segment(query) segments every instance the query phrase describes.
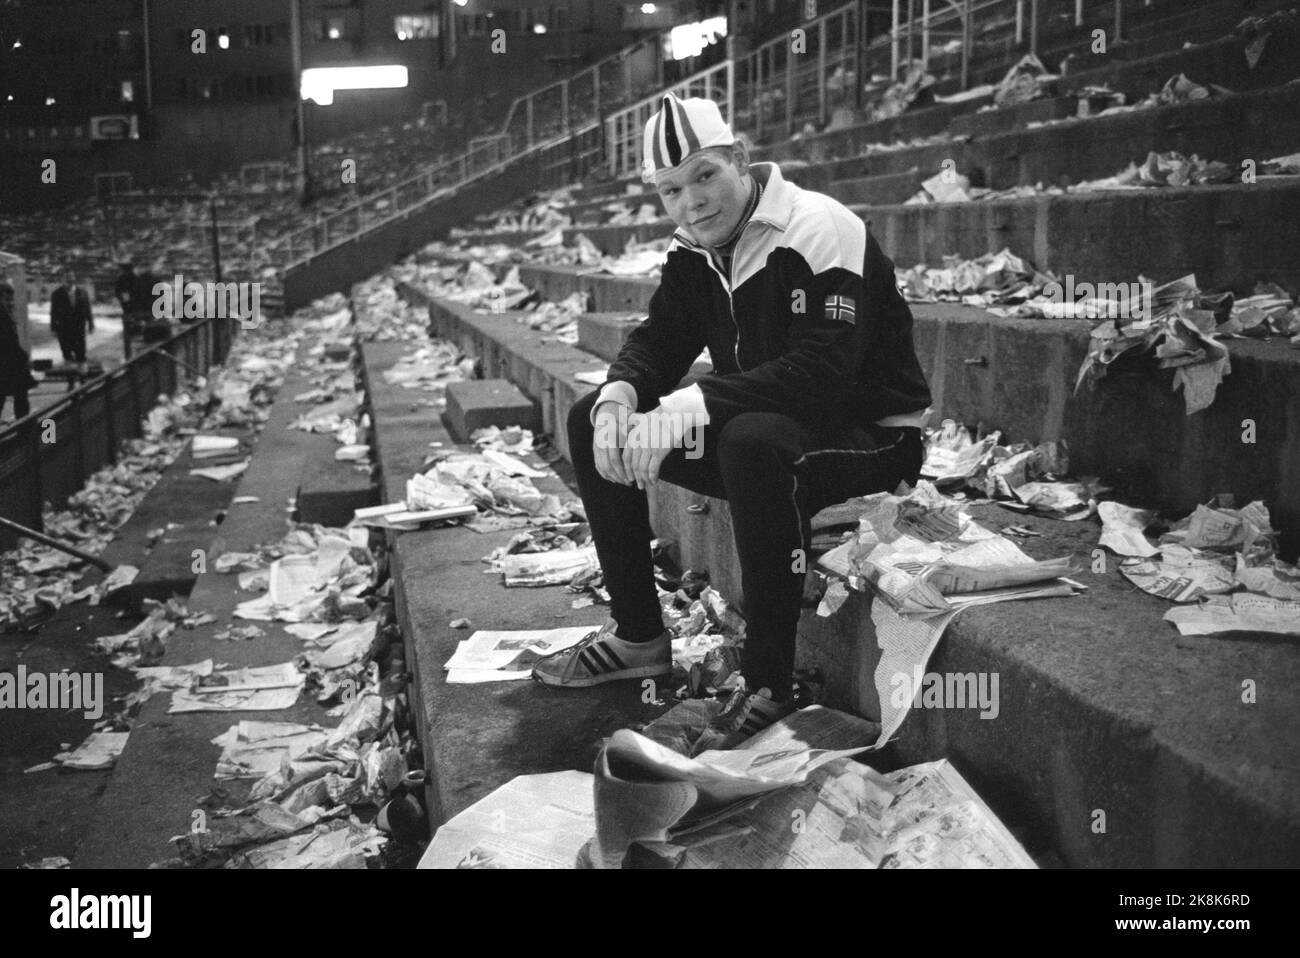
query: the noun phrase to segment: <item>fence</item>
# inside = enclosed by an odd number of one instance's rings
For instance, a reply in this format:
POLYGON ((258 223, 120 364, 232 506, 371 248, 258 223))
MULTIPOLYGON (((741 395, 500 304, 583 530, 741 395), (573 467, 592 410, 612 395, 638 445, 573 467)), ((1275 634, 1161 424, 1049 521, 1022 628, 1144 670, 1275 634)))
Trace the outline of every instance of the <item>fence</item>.
MULTIPOLYGON (((212 318, 184 327, 169 339, 132 358, 129 362, 71 391, 51 405, 38 410, 0 431, 0 515, 40 531, 43 504, 48 502, 58 508, 83 487, 87 478, 104 466, 117 462, 120 441, 141 436, 143 421, 160 394, 173 394, 186 372, 185 366, 201 374, 226 359, 235 332, 235 320, 212 318)), ((0 547, 10 548, 14 540, 0 529, 0 547)))

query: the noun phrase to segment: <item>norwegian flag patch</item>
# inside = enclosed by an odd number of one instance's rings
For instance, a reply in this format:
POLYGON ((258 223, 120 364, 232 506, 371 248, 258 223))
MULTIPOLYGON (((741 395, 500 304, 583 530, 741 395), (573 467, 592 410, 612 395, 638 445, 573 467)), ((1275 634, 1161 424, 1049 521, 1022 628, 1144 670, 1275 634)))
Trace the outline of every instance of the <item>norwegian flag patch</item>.
POLYGON ((827 297, 825 304, 825 318, 829 320, 838 320, 853 324, 856 320, 856 308, 855 301, 852 297, 837 295, 827 297))

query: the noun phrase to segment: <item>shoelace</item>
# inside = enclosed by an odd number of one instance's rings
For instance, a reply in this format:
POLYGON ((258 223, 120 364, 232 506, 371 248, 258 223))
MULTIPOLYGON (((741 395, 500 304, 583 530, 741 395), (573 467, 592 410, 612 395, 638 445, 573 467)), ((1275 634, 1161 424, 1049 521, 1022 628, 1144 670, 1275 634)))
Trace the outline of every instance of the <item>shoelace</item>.
POLYGON ((577 643, 567 648, 554 653, 546 658, 559 658, 568 657, 561 677, 566 680, 573 677, 579 662, 578 654, 582 651, 596 642, 602 633, 599 629, 585 636, 577 643))

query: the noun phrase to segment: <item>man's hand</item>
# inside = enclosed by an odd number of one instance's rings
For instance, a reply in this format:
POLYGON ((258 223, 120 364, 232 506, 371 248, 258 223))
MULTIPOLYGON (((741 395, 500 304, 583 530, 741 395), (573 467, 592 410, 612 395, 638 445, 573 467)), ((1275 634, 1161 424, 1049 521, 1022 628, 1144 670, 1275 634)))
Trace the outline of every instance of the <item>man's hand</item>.
POLYGON ((645 489, 651 483, 657 480, 662 462, 671 451, 681 444, 680 430, 673 427, 674 419, 657 409, 646 414, 633 414, 628 418, 627 443, 623 453, 623 466, 631 476, 639 489, 645 489))
POLYGON ((609 481, 631 486, 632 478, 624 466, 623 454, 627 441, 627 421, 625 409, 620 403, 607 400, 597 407, 595 415, 595 430, 593 440, 593 452, 596 468, 599 475, 609 481))

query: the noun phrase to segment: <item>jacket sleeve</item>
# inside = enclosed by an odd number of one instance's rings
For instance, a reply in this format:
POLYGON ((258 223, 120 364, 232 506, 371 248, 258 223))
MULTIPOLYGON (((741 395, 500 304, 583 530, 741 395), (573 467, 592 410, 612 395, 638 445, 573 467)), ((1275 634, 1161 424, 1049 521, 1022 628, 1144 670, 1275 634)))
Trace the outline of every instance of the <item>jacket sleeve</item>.
POLYGON ((866 321, 868 302, 861 273, 865 248, 865 232, 846 232, 835 219, 804 227, 789 246, 775 251, 766 268, 778 269, 778 294, 791 312, 785 353, 739 374, 703 376, 699 382, 710 423, 719 427, 738 414, 749 411, 780 412, 801 421, 817 423, 839 415, 854 391, 859 341, 866 321))
POLYGON ((602 398, 617 398, 620 391, 608 388, 610 383, 625 382, 635 390, 637 411, 646 412, 658 406, 660 397, 670 392, 686 374, 705 346, 706 334, 702 318, 691 316, 677 290, 678 277, 670 262, 664 269, 659 287, 651 299, 648 319, 631 333, 608 372, 606 385, 602 387, 602 398))

